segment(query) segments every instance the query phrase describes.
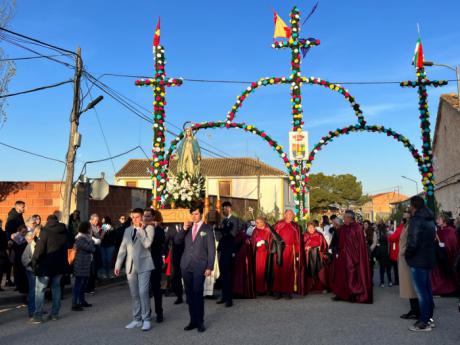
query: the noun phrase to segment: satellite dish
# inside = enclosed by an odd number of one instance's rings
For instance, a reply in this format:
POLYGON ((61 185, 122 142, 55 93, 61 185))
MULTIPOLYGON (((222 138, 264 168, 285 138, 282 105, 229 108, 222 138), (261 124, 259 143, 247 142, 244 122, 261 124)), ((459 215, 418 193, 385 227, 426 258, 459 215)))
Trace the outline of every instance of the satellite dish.
POLYGON ((109 193, 109 189, 110 185, 109 184, 105 179, 105 174, 101 172, 101 177, 93 180, 91 184, 91 190, 90 195, 93 200, 104 200, 107 196, 109 193))

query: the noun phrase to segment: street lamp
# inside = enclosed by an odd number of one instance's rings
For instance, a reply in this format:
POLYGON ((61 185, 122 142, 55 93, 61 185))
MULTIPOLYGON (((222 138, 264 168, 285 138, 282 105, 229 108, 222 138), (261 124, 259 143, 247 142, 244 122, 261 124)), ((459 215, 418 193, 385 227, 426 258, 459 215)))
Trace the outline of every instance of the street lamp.
POLYGON ((449 69, 455 72, 456 74, 457 90, 458 104, 458 108, 460 111, 460 66, 458 65, 454 67, 446 64, 438 64, 431 61, 424 61, 423 65, 428 67, 435 66, 444 67, 449 69))
POLYGON ((419 194, 418 183, 416 180, 409 178, 405 176, 400 176, 403 178, 413 182, 416 184, 416 191, 417 195, 419 194))

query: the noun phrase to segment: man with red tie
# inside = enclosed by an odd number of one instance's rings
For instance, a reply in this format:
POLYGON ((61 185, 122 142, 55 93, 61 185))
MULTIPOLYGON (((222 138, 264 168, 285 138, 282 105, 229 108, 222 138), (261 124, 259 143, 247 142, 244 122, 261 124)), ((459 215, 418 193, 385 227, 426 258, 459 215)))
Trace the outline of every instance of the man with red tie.
POLYGON ((215 242, 213 230, 211 226, 204 223, 202 219, 203 213, 203 206, 198 204, 191 207, 190 211, 192 222, 185 222, 182 230, 176 235, 175 240, 176 244, 185 243, 184 252, 181 261, 181 270, 185 288, 187 302, 189 309, 190 323, 183 329, 187 331, 196 329, 200 332, 205 332, 204 321, 204 303, 203 294, 205 277, 210 276, 214 267, 215 253, 215 242))

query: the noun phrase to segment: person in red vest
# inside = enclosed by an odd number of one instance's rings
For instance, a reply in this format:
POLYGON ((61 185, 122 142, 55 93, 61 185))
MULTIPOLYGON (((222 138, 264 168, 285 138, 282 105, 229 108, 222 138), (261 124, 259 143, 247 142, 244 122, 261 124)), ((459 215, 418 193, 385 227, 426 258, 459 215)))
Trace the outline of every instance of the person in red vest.
POLYGON ((454 265, 459 249, 456 231, 452 226, 448 225, 450 218, 445 214, 441 214, 437 219, 438 231, 437 229, 436 240, 437 247, 436 251, 437 259, 437 264, 431 272, 431 280, 432 290, 434 295, 448 295, 456 292, 457 288, 454 271, 454 265))

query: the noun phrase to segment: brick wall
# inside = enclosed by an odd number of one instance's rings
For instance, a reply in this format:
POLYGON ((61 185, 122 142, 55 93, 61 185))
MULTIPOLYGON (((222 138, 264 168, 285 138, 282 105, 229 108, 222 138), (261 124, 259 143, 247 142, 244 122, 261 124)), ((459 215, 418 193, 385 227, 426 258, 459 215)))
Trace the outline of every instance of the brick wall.
POLYGON ((34 214, 39 214, 44 222, 46 221, 46 217, 55 211, 61 209, 61 196, 60 189, 61 181, 41 181, 39 182, 0 182, 0 219, 2 219, 5 225, 8 213, 14 205, 15 201, 20 200, 24 201, 26 204, 26 210, 24 216, 25 221, 30 216, 34 214))
POLYGON ((116 186, 111 185, 110 187, 108 196, 103 200, 100 201, 89 199, 89 215, 96 213, 101 217, 110 216, 115 225, 122 214, 126 216, 129 214, 130 210, 136 207, 145 208, 151 205, 151 190, 132 187, 116 186))

